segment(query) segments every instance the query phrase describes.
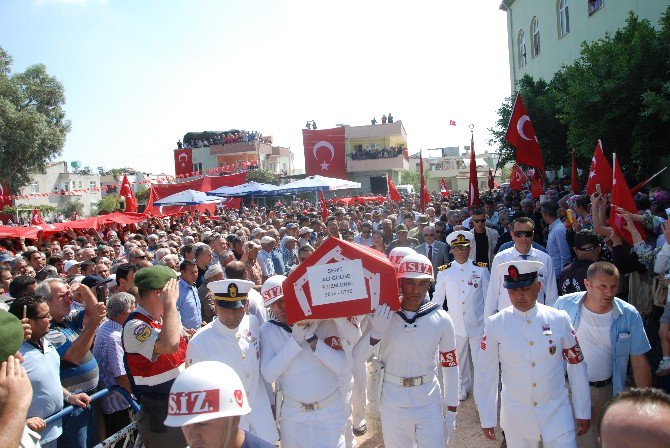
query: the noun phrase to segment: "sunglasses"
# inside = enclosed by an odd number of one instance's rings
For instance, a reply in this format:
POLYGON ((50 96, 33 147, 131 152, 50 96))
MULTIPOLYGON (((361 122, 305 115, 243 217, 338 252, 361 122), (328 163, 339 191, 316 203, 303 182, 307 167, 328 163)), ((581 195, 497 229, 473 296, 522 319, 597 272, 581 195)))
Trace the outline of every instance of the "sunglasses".
POLYGON ((595 250, 595 249, 600 246, 594 246, 590 247, 583 247, 581 248, 575 247, 575 249, 580 250, 578 251, 589 252, 595 250))
POLYGON ((533 237, 534 233, 534 231, 514 231, 513 235, 518 238, 524 237, 531 238, 533 237))
POLYGON ((486 219, 472 219, 472 222, 475 223, 482 223, 486 221, 486 219))

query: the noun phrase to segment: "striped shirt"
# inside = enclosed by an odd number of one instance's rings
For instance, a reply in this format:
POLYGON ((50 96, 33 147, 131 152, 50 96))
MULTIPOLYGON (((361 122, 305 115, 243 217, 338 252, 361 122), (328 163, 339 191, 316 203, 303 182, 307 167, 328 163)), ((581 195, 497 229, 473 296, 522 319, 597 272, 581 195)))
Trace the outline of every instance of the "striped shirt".
MULTIPOLYGON (((122 325, 112 320, 107 320, 98 328, 93 348, 93 353, 98 363, 100 371, 100 380, 99 384, 101 388, 106 388, 119 385, 117 377, 126 375, 126 370, 123 361, 123 349, 121 343, 122 325)), ((111 390, 109 394, 101 399, 101 406, 104 414, 109 414, 129 408, 129 404, 125 398, 119 393, 111 390)))
POLYGON ((99 376, 99 372, 98 365, 92 353, 89 349, 80 362, 76 364, 62 360, 62 358, 71 346, 74 341, 78 338, 83 327, 84 311, 73 311, 70 315, 66 316, 61 322, 52 322, 50 332, 45 336, 53 345, 56 349, 61 359, 60 373, 62 385, 71 393, 89 392, 97 387, 99 376))

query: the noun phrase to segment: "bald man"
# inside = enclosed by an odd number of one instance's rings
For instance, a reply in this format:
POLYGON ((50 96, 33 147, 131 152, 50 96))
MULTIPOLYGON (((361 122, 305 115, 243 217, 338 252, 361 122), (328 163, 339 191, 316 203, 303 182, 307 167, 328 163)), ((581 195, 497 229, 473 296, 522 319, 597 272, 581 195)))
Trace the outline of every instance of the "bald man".
POLYGON ((670 396, 658 389, 650 388, 628 389, 609 402, 603 411, 599 427, 599 438, 602 448, 654 447, 659 448, 670 447, 670 396))

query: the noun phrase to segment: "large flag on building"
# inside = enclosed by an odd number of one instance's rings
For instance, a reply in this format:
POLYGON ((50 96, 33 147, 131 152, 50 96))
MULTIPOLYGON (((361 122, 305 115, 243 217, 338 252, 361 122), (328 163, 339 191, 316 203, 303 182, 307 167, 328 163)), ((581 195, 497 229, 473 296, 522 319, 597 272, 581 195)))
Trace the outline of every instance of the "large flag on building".
POLYGON ((387 182, 389 198, 392 201, 398 202, 402 201, 402 198, 398 191, 396 187, 388 175, 387 176, 387 182))
POLYGON ((303 129, 303 137, 305 161, 305 171, 307 176, 318 175, 346 180, 345 135, 345 127, 338 127, 331 129, 321 129, 317 130, 303 129))
POLYGON ((191 176, 194 170, 193 168, 192 151, 191 147, 174 150, 175 175, 182 178, 191 176))
POLYGON ((591 195, 596 192, 596 184, 597 186, 599 183, 602 194, 606 194, 610 192, 612 188, 612 176, 613 170, 606 158, 603 152, 601 140, 600 139, 597 143, 589 170, 589 174, 586 187, 586 191, 587 195, 591 195))
POLYGON ((538 168, 543 174, 545 169, 541 150, 533 127, 520 94, 518 94, 516 99, 506 135, 506 139, 516 150, 516 163, 522 164, 538 168))
MULTIPOLYGON (((625 221, 615 207, 623 209, 632 214, 637 214, 637 209, 633 197, 624 177, 616 158, 616 153, 613 156, 613 177, 610 214, 609 219, 609 224, 619 236, 632 246, 633 242, 631 234, 623 225, 625 221)), ((644 241, 646 235, 640 222, 635 222, 635 226, 644 241)))
POLYGON ((468 195, 468 207, 469 209, 475 206, 480 206, 479 190, 477 176, 477 171, 475 155, 474 143, 474 139, 472 136, 471 141, 470 166, 469 184, 468 195))
POLYGON ((523 189, 524 184, 528 182, 527 176, 525 174, 517 164, 514 164, 511 172, 510 179, 510 189, 520 191, 523 189))
POLYGON ((427 205, 430 201, 430 196, 428 192, 426 184, 426 180, 424 176, 424 165, 423 163, 422 154, 420 153, 420 201, 421 213, 425 213, 427 205))
POLYGON ((578 172, 576 162, 576 158, 574 148, 572 151, 572 160, 571 183, 571 190, 572 190, 574 194, 579 194, 581 190, 580 188, 578 176, 578 172))
POLYGON ((449 190, 447 189, 446 184, 444 178, 442 178, 441 181, 440 189, 441 195, 444 198, 449 198, 450 196, 449 190))
POLYGON ((120 190, 120 196, 125 197, 125 212, 137 212, 138 206, 135 196, 130 183, 128 180, 126 175, 124 175, 120 190))

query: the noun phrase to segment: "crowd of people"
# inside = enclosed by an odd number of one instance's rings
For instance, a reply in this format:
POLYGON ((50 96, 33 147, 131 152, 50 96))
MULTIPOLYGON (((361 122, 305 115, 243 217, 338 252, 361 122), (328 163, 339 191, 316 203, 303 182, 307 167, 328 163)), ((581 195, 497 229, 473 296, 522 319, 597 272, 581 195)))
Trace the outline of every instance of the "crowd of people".
POLYGON ((355 160, 362 160, 386 158, 394 158, 400 156, 406 151, 406 147, 398 146, 385 147, 381 148, 373 147, 366 147, 358 146, 353 149, 351 153, 351 158, 355 160))
POLYGON ((146 447, 226 446, 265 447, 354 447, 355 437, 366 433, 367 364, 371 358, 384 442, 387 447, 444 447, 454 434, 459 403, 474 395, 484 437, 497 440, 498 411, 507 447, 613 446, 622 428, 613 422, 625 412, 649 426, 643 431, 630 418, 628 432, 654 447, 667 442, 668 424, 645 419, 647 402, 668 415, 670 399, 662 391, 670 374, 670 305, 667 301, 670 265, 670 226, 666 226, 669 192, 659 189, 636 197, 637 214, 611 208, 606 194, 573 194, 558 183, 549 187, 541 204, 527 192, 496 190, 482 195, 480 205, 466 209, 467 195, 456 193, 442 199, 437 192, 423 214, 411 195, 399 204, 331 206, 325 222, 317 206, 300 198, 267 208, 250 203, 240 209, 165 218, 150 218, 137 225, 109 225, 96 231, 61 233, 41 240, 0 239, 0 309, 0 357, 0 439, 16 441, 4 446, 89 447, 135 420, 146 447), (290 273, 311 257, 329 237, 368 247, 386 255, 397 272, 401 309, 395 312, 384 304, 370 314, 288 325, 282 285, 290 273), (70 405, 76 409, 67 417, 46 423, 47 417, 70 405), (607 215, 617 212, 625 234, 610 226, 607 215), (92 394, 111 387, 109 395, 92 403, 92 394), (140 404, 140 412, 132 413, 130 396, 140 404))
POLYGON ((208 147, 214 145, 223 145, 244 142, 252 142, 257 140, 263 143, 272 143, 271 137, 265 137, 257 131, 233 130, 235 131, 226 131, 220 134, 215 134, 209 137, 197 138, 189 140, 185 139, 183 143, 179 140, 177 144, 179 150, 184 147, 197 148, 208 147))

